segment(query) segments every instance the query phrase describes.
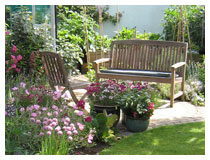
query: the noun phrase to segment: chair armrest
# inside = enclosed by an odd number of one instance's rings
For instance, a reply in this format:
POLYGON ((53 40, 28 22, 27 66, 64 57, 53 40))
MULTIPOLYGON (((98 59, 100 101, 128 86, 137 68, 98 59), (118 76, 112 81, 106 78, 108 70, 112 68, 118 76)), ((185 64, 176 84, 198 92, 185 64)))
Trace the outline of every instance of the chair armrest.
POLYGON ((112 59, 108 58, 100 58, 102 59, 98 59, 93 62, 93 63, 98 64, 110 61, 112 59))
POLYGON ((172 65, 171 68, 176 69, 182 66, 186 65, 186 62, 179 62, 177 63, 172 65))

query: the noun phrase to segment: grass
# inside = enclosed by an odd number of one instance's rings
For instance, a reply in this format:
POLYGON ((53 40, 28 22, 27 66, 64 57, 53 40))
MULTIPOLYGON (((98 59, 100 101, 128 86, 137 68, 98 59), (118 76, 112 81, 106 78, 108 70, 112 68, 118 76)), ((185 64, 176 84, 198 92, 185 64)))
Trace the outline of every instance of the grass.
POLYGON ((142 132, 134 134, 123 139, 115 143, 110 147, 103 150, 98 154, 103 155, 205 155, 205 122, 193 122, 195 123, 190 123, 178 125, 167 126, 156 128, 142 132))

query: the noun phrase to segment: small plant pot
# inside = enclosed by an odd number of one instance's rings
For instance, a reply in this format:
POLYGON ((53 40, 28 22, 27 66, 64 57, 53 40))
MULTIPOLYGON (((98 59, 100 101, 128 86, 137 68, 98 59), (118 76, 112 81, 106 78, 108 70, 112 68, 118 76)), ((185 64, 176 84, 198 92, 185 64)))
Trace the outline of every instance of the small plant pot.
POLYGON ((141 119, 136 119, 127 115, 126 114, 126 119, 125 124, 127 129, 132 132, 142 132, 146 130, 148 128, 149 124, 149 119, 145 120, 141 119))
POLYGON ((113 126, 116 126, 118 124, 120 117, 120 108, 115 106, 108 106, 94 105, 93 112, 93 116, 94 116, 99 113, 104 113, 104 109, 106 111, 107 115, 111 114, 115 114, 119 117, 118 118, 114 124, 113 126))

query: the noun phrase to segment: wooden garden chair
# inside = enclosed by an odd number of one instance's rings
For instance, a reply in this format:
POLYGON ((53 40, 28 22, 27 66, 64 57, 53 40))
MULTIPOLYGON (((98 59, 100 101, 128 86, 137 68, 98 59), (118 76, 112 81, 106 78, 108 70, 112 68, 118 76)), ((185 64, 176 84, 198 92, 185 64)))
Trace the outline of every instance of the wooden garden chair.
MULTIPOLYGON (((65 87, 65 89, 61 91, 63 92, 61 93, 65 93, 66 90, 69 90, 70 93, 74 102, 77 104, 78 102, 79 101, 74 92, 74 90, 79 89, 85 89, 90 83, 90 82, 78 80, 70 79, 68 79, 66 71, 64 67, 62 59, 60 55, 56 53, 50 52, 40 52, 40 54, 44 69, 49 81, 49 83, 52 89, 55 90, 55 86, 61 87, 65 87)), ((86 92, 82 97, 81 99, 84 99, 86 95, 86 92)))

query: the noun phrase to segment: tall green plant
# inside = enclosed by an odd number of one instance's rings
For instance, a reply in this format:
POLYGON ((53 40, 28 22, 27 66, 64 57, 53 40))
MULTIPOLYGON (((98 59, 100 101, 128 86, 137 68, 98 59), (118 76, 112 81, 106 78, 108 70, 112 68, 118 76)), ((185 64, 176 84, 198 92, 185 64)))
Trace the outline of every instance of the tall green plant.
MULTIPOLYGON (((183 16, 183 18, 188 20, 183 20, 186 22, 188 21, 189 31, 191 42, 192 49, 196 50, 203 54, 204 52, 205 54, 205 6, 201 5, 187 5, 186 8, 186 10, 182 12, 186 12, 186 18, 184 13, 183 16)), ((168 40, 176 40, 177 38, 178 23, 179 23, 180 16, 179 12, 180 12, 179 6, 170 6, 172 7, 166 9, 164 13, 163 24, 162 24, 164 28, 163 30, 163 34, 165 34, 165 39, 168 40)), ((185 40, 186 41, 188 41, 188 37, 187 32, 184 34, 185 40)))
MULTIPOLYGON (((85 36, 84 23, 84 19, 83 15, 76 12, 70 11, 68 7, 63 6, 59 6, 57 7, 58 15, 58 22, 57 43, 57 48, 58 52, 62 55, 64 60, 64 64, 67 69, 71 69, 75 70, 78 63, 82 64, 83 63, 82 58, 86 53, 85 48, 85 36)), ((90 17, 86 15, 87 21, 88 33, 88 37, 89 45, 93 44, 95 35, 94 32, 94 28, 98 26, 96 25, 95 21, 90 17)))

